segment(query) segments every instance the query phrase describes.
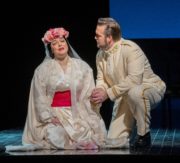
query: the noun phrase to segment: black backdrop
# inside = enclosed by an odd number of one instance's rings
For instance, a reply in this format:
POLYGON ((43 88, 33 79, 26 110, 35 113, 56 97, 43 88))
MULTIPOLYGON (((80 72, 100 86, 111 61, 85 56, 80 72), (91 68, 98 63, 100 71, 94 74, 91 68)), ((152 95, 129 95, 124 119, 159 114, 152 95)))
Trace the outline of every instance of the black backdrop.
MULTIPOLYGON (((21 4, 17 4, 17 2, 11 2, 11 5, 7 4, 3 6, 7 11, 0 14, 1 19, 1 62, 0 66, 1 70, 1 90, 0 125, 0 130, 18 127, 23 127, 26 117, 30 83, 35 68, 43 59, 45 55, 44 52, 44 48, 41 39, 45 31, 51 27, 57 27, 62 26, 69 30, 70 34, 69 40, 71 44, 85 61, 87 61, 94 70, 94 75, 96 75, 95 58, 97 50, 94 38, 95 29, 97 20, 100 17, 105 17, 109 16, 109 4, 108 0, 94 0, 83 2, 78 0, 74 1, 66 0, 68 1, 54 1, 46 3, 43 2, 40 6, 33 2, 21 2, 21 4)), ((136 39, 135 41, 140 45, 147 55, 151 63, 154 70, 169 85, 176 83, 180 83, 180 39, 149 39, 141 40, 136 39)), ((111 103, 106 102, 101 109, 101 113, 108 127, 110 120, 111 111, 110 107, 111 103)), ((157 123, 161 123, 158 120, 157 123)))
POLYGON ((94 39, 95 28, 98 17, 108 16, 109 12, 108 4, 108 0, 96 0, 86 1, 78 0, 74 1, 67 0, 63 1, 51 1, 47 2, 43 1, 38 3, 32 1, 16 2, 8 2, 0 6, 5 10, 0 12, 1 30, 1 62, 0 66, 1 70, 1 89, 0 126, 0 130, 5 129, 23 126, 26 118, 29 89, 32 76, 35 68, 43 60, 45 56, 43 43, 42 43, 41 39, 47 29, 62 26, 70 32, 69 40, 71 44, 85 61, 87 61, 93 68, 95 71, 95 57, 97 49, 95 40, 94 39))

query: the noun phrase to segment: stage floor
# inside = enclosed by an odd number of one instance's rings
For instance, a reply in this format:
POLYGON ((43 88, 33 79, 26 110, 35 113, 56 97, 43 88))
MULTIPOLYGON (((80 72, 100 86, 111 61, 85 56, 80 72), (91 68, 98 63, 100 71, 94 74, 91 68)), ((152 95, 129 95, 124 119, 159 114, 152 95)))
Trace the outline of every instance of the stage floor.
MULTIPOLYGON (((141 154, 145 154, 166 155, 180 155, 180 130, 172 129, 171 130, 165 129, 152 129, 151 132, 152 144, 151 148, 145 149, 143 150, 145 151, 132 151, 129 149, 118 149, 88 150, 44 150, 25 152, 10 152, 6 154, 15 155, 65 155, 80 155, 78 154, 85 155, 90 155, 94 154, 99 155, 105 154, 106 155, 111 155, 111 154, 115 155, 124 154, 122 155, 141 154)), ((1 146, 12 145, 19 145, 21 144, 22 130, 20 129, 14 129, 10 130, 6 130, 0 131, 0 144, 1 146)))

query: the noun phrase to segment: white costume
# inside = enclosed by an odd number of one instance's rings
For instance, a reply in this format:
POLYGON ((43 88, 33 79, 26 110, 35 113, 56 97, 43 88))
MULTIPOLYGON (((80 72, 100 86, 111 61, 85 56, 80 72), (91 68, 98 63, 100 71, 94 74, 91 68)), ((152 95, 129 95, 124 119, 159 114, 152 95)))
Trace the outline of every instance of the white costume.
POLYGON ((108 133, 108 138, 116 140, 129 139, 129 135, 132 128, 133 122, 133 117, 137 123, 137 131, 138 135, 143 135, 150 131, 150 110, 156 106, 162 99, 164 95, 166 87, 165 83, 153 72, 150 65, 148 60, 138 45, 131 41, 123 39, 117 42, 107 51, 99 50, 97 56, 96 63, 97 61, 97 83, 96 87, 103 88, 107 92, 108 96, 111 100, 115 102, 112 115, 112 119, 108 133))
POLYGON ((51 58, 47 46, 54 38, 61 37, 67 38, 69 33, 62 28, 55 28, 47 31, 43 39, 46 50, 46 58, 36 69, 31 83, 31 87, 29 96, 28 111, 27 117, 23 134, 22 146, 6 146, 6 151, 15 151, 20 150, 24 151, 28 150, 47 149, 94 149, 104 147, 107 133, 104 122, 99 113, 99 106, 90 103, 90 95, 95 86, 92 70, 87 63, 82 60, 70 45, 66 39, 71 54, 68 57, 68 61, 66 71, 62 71, 64 70, 55 58, 51 58), (60 124, 55 124, 51 122, 54 117, 58 118, 60 124))
POLYGON ((73 58, 69 58, 68 67, 66 72, 64 73, 59 63, 54 59, 46 59, 35 71, 34 76, 32 80, 29 101, 28 109, 28 113, 23 135, 23 143, 24 147, 18 148, 7 147, 7 150, 11 151, 16 150, 56 149, 76 149, 78 146, 80 149, 82 144, 94 142, 97 146, 102 147, 104 146, 106 135, 106 131, 104 123, 101 117, 97 115, 98 110, 91 110, 94 109, 99 109, 91 106, 89 98, 94 87, 94 82, 93 78, 92 69, 82 60, 73 58), (53 97, 56 91, 65 91, 67 90, 71 90, 72 107, 51 107, 53 97), (56 126, 51 123, 51 120, 53 116, 58 118, 61 124, 56 126))

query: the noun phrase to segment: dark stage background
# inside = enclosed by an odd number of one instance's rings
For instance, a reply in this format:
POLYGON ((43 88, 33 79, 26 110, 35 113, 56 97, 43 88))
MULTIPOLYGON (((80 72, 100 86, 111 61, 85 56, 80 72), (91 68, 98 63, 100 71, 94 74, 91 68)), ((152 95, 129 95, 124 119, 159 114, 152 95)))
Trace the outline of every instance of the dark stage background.
MULTIPOLYGON (((97 19, 100 17, 109 17, 109 0, 94 0, 83 2, 77 1, 73 2, 68 0, 65 2, 57 1, 53 1, 46 4, 43 2, 41 7, 34 2, 24 2, 20 5, 14 2, 14 4, 2 6, 7 10, 1 14, 1 62, 0 66, 1 70, 1 92, 0 123, 0 130, 22 127, 24 126, 26 116, 30 84, 34 70, 45 57, 43 44, 41 39, 45 31, 51 27, 57 27, 62 26, 69 30, 70 34, 69 40, 71 44, 85 61, 87 61, 94 70, 94 75, 96 76, 95 58, 97 50, 94 36, 97 19)), ((153 38, 149 39, 140 39, 138 38, 133 40, 138 43, 147 55, 152 65, 153 70, 167 83, 168 89, 175 90, 176 94, 177 95, 179 88, 175 87, 180 85, 180 38, 173 39, 168 38, 162 39, 153 38)), ((179 96, 176 96, 170 102, 167 97, 156 110, 152 112, 152 127, 180 127, 178 122, 180 105, 179 96), (168 112, 170 107, 172 112, 168 112)), ((100 110, 108 128, 111 115, 111 103, 107 101, 100 110)))

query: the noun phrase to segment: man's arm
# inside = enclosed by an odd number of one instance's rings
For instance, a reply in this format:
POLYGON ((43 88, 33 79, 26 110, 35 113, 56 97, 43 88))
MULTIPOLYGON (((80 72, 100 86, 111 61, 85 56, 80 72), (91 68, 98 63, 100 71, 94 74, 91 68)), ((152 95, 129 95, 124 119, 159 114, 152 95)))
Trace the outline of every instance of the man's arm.
POLYGON ((107 93, 110 99, 113 100, 114 100, 119 97, 126 93, 129 89, 134 87, 134 86, 142 84, 143 78, 144 69, 145 63, 145 56, 143 52, 140 48, 136 47, 130 47, 128 51, 128 55, 126 59, 127 68, 126 73, 127 71, 127 75, 124 80, 119 81, 119 83, 114 85, 110 88, 107 89, 107 93))

